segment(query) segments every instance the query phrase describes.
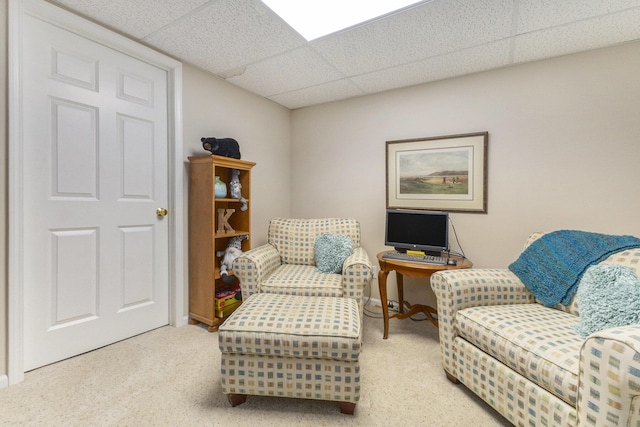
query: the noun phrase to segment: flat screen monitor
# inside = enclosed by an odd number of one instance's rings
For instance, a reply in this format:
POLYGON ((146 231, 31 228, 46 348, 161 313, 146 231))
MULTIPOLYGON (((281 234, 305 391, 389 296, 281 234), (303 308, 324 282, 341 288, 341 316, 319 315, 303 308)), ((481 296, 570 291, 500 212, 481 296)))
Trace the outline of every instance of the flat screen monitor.
POLYGON ((404 252, 407 250, 417 250, 439 255, 441 252, 449 250, 448 236, 448 229, 449 217, 447 212, 439 212, 415 210, 394 210, 388 209, 386 213, 385 245, 394 247, 397 251, 404 252))

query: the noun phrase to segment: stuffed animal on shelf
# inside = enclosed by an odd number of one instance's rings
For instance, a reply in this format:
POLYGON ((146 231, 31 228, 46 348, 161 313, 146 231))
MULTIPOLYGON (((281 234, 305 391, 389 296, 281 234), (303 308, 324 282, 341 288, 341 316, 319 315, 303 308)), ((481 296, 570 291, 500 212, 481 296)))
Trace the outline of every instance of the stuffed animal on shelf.
POLYGON ((241 206, 240 211, 246 211, 248 207, 247 206, 247 202, 245 198, 241 194, 241 189, 242 187, 239 178, 240 171, 237 169, 232 169, 231 172, 232 176, 229 184, 230 192, 232 198, 237 198, 241 202, 241 206))
POLYGON ((217 155, 233 158, 240 159, 241 155, 238 142, 232 138, 224 138, 206 137, 202 137, 201 140, 204 149, 211 152, 212 154, 217 155))
POLYGON ((235 276, 231 276, 228 271, 232 269, 233 261, 242 254, 241 245, 242 241, 248 238, 248 235, 244 235, 240 236, 235 236, 230 239, 226 249, 223 251, 216 251, 216 257, 222 257, 220 271, 221 279, 224 284, 234 284, 237 280, 235 276))

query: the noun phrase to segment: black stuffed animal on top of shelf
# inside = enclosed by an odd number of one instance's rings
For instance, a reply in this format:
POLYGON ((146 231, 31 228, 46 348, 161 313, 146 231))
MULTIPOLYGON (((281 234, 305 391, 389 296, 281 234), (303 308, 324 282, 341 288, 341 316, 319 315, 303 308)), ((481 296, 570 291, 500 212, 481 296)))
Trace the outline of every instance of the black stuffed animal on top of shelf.
POLYGON ((224 138, 206 137, 202 137, 201 140, 204 149, 211 152, 212 154, 217 155, 233 158, 240 159, 241 155, 238 142, 232 138, 224 138))

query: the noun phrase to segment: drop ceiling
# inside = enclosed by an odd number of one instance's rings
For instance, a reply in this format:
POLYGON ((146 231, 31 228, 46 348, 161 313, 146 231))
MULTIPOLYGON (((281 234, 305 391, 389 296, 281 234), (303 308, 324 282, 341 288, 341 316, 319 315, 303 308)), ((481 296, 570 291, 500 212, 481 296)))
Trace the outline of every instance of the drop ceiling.
POLYGON ((54 3, 209 72, 233 84, 292 109, 385 91, 414 85, 613 45, 640 39, 640 0, 437 0, 427 1, 327 36, 308 42, 259 0, 48 0, 54 3))

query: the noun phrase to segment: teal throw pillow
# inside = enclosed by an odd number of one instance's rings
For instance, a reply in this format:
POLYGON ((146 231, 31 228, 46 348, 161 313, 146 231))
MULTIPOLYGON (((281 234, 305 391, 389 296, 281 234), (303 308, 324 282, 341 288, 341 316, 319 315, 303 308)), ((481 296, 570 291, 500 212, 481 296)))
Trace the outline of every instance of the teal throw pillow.
POLYGON ((579 311, 579 322, 575 329, 584 338, 593 333, 608 328, 640 323, 640 280, 632 269, 619 265, 603 263, 589 267, 585 272, 579 284, 576 297, 579 311))
POLYGON ((324 233, 317 238, 314 247, 315 262, 317 270, 324 273, 340 273, 345 260, 352 253, 354 248, 352 239, 346 235, 336 235, 328 233, 324 233))

